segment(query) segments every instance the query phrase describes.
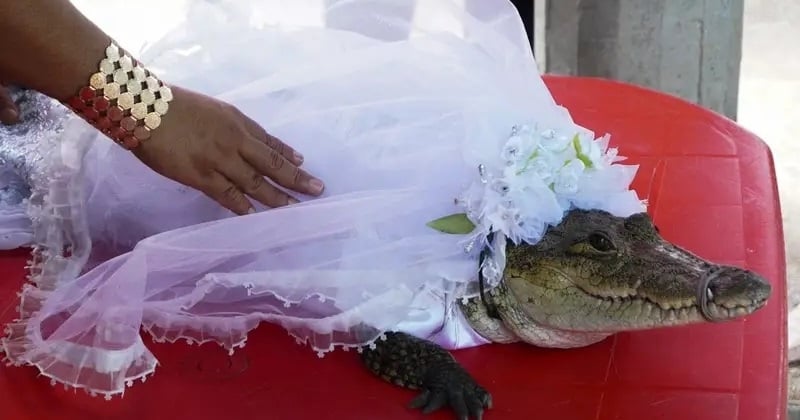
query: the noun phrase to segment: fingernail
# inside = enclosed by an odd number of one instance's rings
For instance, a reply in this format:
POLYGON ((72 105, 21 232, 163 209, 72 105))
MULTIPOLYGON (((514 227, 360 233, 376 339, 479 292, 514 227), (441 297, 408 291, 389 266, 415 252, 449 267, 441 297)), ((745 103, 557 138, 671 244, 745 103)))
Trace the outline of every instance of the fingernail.
POLYGON ((298 165, 302 164, 304 160, 304 156, 300 153, 296 151, 294 153, 294 159, 296 164, 298 165))
POLYGON ((256 212, 255 208, 251 207, 247 212, 247 214, 254 214, 256 212))
POLYGON ((293 197, 289 197, 287 201, 288 203, 288 205, 293 205, 299 203, 299 201, 293 197))
POLYGON ((319 180, 315 179, 311 179, 308 183, 309 189, 310 189, 312 193, 317 194, 321 193, 324 187, 324 184, 319 180))

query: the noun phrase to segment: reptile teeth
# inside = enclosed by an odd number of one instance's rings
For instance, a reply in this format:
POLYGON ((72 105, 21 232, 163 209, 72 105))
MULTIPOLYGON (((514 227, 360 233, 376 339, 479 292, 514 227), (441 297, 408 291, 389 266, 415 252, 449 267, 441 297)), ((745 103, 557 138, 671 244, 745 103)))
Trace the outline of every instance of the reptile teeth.
MULTIPOLYGON (((678 302, 657 302, 642 294, 632 294, 624 297, 595 295, 582 290, 587 295, 597 299, 597 305, 600 310, 608 310, 622 306, 626 303, 643 302, 641 315, 647 318, 656 316, 669 323, 676 323, 698 313, 698 306, 694 299, 688 299, 678 302)), ((714 296, 708 289, 708 304, 710 312, 714 316, 728 319, 748 315, 754 309, 754 305, 731 303, 716 303, 712 300, 714 296)))
POLYGON ((689 314, 689 309, 687 308, 683 308, 681 309, 680 309, 678 314, 680 319, 684 319, 688 318, 689 314))
MULTIPOLYGON (((708 305, 709 311, 712 316, 716 318, 722 316, 720 315, 724 315, 721 312, 722 307, 721 309, 718 305, 712 303, 708 305)), ((727 311, 725 311, 725 315, 727 315, 727 311)))
POLYGON ((670 322, 676 322, 677 320, 676 314, 674 310, 671 310, 667 311, 667 320, 670 322))

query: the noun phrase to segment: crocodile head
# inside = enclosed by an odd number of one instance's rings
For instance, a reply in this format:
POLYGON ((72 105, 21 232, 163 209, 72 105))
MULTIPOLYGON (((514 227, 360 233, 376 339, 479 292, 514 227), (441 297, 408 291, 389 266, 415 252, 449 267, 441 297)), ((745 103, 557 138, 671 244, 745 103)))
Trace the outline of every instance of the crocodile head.
POLYGON ((506 286, 525 313, 541 326, 554 329, 581 332, 613 332, 681 325, 711 320, 720 321, 732 319, 753 313, 764 305, 771 292, 770 284, 755 273, 739 268, 711 263, 663 239, 649 217, 644 213, 622 218, 597 210, 572 210, 558 226, 550 228, 541 241, 534 245, 508 245, 505 275, 506 286))

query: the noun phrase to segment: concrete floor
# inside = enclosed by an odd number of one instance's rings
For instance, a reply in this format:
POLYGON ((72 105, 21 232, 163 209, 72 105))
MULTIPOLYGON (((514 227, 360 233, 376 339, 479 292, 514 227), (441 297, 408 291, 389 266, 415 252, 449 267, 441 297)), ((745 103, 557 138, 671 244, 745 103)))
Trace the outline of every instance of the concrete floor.
MULTIPOLYGON (((800 39, 800 28, 796 24, 800 19, 800 3, 793 0, 745 0, 743 52, 740 85, 739 108, 739 122, 765 140, 773 150, 781 199, 787 252, 787 267, 790 309, 789 332, 790 357, 798 357, 800 353, 800 277, 800 193, 795 185, 800 177, 800 144, 795 137, 800 131, 800 51, 794 40, 800 39)), ((800 369, 793 368, 790 373, 790 399, 800 399, 800 369)))

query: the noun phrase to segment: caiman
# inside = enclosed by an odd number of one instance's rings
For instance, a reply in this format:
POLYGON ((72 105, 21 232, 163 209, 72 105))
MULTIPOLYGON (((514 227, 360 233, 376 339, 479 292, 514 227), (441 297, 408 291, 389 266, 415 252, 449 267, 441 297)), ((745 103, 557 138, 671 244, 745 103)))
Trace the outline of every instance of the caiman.
MULTIPOLYGON (((621 218, 599 210, 572 210, 536 244, 507 244, 506 265, 501 283, 480 296, 458 304, 473 329, 490 342, 499 344, 517 342, 543 347, 565 348, 592 345, 617 332, 678 326, 702 322, 732 320, 752 313, 764 305, 771 292, 770 284, 755 273, 739 268, 709 262, 663 239, 649 216, 644 213, 621 218)), ((410 405, 429 413, 449 406, 460 419, 481 418, 485 409, 491 407, 491 395, 443 348, 429 341, 399 332, 389 332, 371 348, 364 349, 361 356, 366 367, 376 375, 396 385, 420 391, 410 405)), ((24 135, 29 128, 24 124, 12 129, 11 135, 24 135)), ((24 91, 13 92, 24 103, 24 91)), ((39 173, 32 166, 27 176, 35 176, 39 173)))
MULTIPOLYGON (((732 320, 752 313, 764 306, 771 292, 771 285, 756 273, 736 267, 711 263, 664 239, 648 215, 642 212, 623 219, 599 210, 572 210, 536 244, 507 244, 507 264, 500 284, 481 296, 459 303, 460 309, 476 332, 494 344, 520 342, 536 346, 563 348, 585 346, 596 343, 617 332, 680 326, 696 323, 732 320)), ((409 405, 426 413, 450 406, 458 419, 482 418, 484 410, 492 406, 492 397, 445 349, 431 342, 401 332, 390 332, 372 348, 363 350, 361 357, 366 367, 376 375, 393 384, 421 392, 409 405)))

